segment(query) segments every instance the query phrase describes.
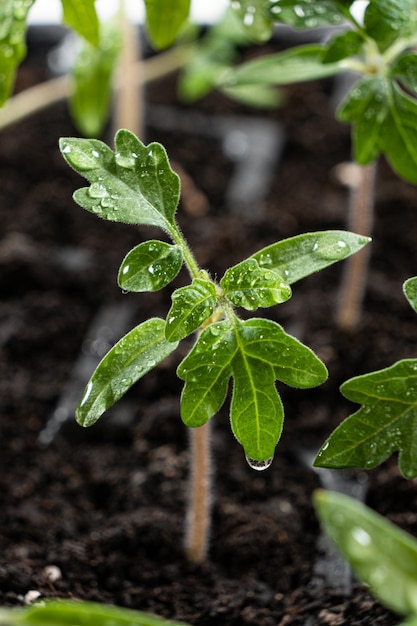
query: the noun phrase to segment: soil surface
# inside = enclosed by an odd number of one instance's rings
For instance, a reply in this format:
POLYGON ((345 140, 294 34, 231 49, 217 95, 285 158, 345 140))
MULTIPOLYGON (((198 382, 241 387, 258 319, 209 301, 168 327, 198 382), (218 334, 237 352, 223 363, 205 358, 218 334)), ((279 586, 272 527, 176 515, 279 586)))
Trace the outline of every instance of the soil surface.
MULTIPOLYGON (((199 626, 362 625, 392 626, 400 620, 375 602, 357 581, 350 591, 315 579, 319 531, 310 495, 320 484, 318 475, 302 459, 316 449, 337 424, 355 408, 340 395, 339 385, 349 377, 391 365, 398 359, 417 356, 417 319, 402 294, 402 281, 417 273, 416 189, 398 180, 383 160, 379 162, 374 235, 368 285, 360 329, 350 334, 339 331, 333 321, 343 263, 295 284, 291 301, 266 312, 317 352, 329 368, 329 381, 312 391, 281 389, 287 419, 272 467, 262 473, 251 471, 229 429, 227 405, 214 420, 213 437, 214 484, 213 523, 208 562, 198 566, 186 562, 182 549, 188 470, 187 432, 178 415, 181 386, 174 373, 182 350, 141 380, 116 409, 87 431, 77 426, 71 415, 47 446, 38 439, 68 395, 68 380, 74 382, 77 395, 88 379, 73 367, 91 353, 91 334, 91 323, 110 305, 135 307, 129 328, 152 315, 165 316, 170 304, 170 289, 148 295, 122 294, 116 283, 117 268, 130 248, 149 237, 150 230, 103 222, 74 204, 71 193, 85 182, 67 167, 56 148, 59 136, 76 135, 64 103, 3 132, 0 144, 2 226, 0 244, 0 605, 21 605, 31 589, 47 597, 80 598, 144 610, 199 626)), ((238 207, 226 206, 225 197, 237 164, 223 150, 222 141, 189 132, 162 129, 148 122, 145 141, 160 140, 183 175, 184 196, 177 216, 201 264, 215 274, 271 242, 305 232, 347 227, 348 190, 335 177, 336 165, 350 160, 349 129, 335 121, 330 102, 335 84, 325 81, 285 90, 286 105, 264 117, 281 124, 286 136, 283 154, 263 201, 253 208, 254 216, 243 219, 238 207)), ((417 536, 417 482, 401 478, 394 458, 369 473, 355 472, 354 480, 367 480, 367 503, 417 536)), ((153 85, 145 92, 150 119, 161 103, 191 117, 192 107, 177 103, 172 79, 153 85)), ((211 93, 198 107, 199 112, 211 116, 260 115, 211 93)), ((38 78, 29 61, 20 74, 21 87, 38 78)), ((103 138, 111 142, 110 130, 103 138)))

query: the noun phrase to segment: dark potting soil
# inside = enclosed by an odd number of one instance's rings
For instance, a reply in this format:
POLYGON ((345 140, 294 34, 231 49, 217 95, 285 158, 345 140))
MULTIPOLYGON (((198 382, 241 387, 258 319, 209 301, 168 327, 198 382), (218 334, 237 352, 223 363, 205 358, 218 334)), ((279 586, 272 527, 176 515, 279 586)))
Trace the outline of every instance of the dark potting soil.
MULTIPOLYGON (((294 284, 292 300, 266 312, 317 352, 329 369, 329 381, 312 391, 281 390, 286 413, 284 432, 271 468, 259 474, 250 469, 229 428, 226 405, 214 420, 213 449, 214 477, 213 524, 208 562, 193 566, 184 559, 182 543, 188 471, 187 433, 178 416, 181 386, 174 374, 182 349, 139 382, 120 406, 87 431, 68 420, 48 446, 39 445, 39 436, 59 405, 76 361, 91 348, 85 338, 97 314, 110 304, 136 306, 133 325, 152 315, 165 315, 170 305, 170 289, 148 295, 123 295, 116 284, 117 269, 127 250, 148 237, 151 230, 103 222, 74 205, 71 195, 85 181, 69 170, 57 150, 58 137, 76 134, 62 103, 2 133, 0 147, 2 236, 0 242, 0 465, 0 605, 20 605, 31 589, 45 597, 80 598, 135 608, 201 626, 342 624, 391 626, 400 620, 375 602, 361 585, 354 581, 351 591, 313 580, 319 530, 311 502, 312 491, 320 485, 318 475, 299 459, 318 447, 335 426, 354 409, 339 393, 339 384, 350 377, 394 364, 396 360, 417 355, 417 318, 402 296, 402 281, 417 273, 417 189, 398 180, 382 160, 379 165, 374 236, 368 286, 360 329, 349 334, 338 331, 333 320, 343 263, 294 284)), ((286 105, 265 117, 281 124, 286 138, 281 162, 275 166, 272 183, 264 200, 264 214, 254 205, 254 219, 243 219, 238 207, 226 207, 225 196, 237 164, 223 152, 221 140, 147 125, 146 141, 161 140, 171 158, 193 181, 184 178, 184 196, 177 216, 201 264, 220 277, 224 269, 271 242, 308 231, 346 227, 348 192, 335 177, 335 166, 350 159, 349 129, 336 122, 328 102, 333 86, 327 81, 286 90, 286 105)), ((380 468, 354 476, 368 482, 367 503, 417 536, 417 482, 402 479, 392 458, 380 468)), ((175 101, 171 79, 146 90, 149 113, 162 103, 191 116, 192 109, 175 101)), ((213 116, 259 115, 212 94, 199 105, 199 112, 213 116)))

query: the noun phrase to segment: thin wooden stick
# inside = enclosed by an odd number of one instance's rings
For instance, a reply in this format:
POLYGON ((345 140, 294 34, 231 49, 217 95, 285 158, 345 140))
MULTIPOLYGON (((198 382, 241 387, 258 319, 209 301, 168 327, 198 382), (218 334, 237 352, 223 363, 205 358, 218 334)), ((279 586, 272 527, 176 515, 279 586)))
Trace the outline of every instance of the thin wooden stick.
MULTIPOLYGON (((348 331, 353 331, 359 326, 362 310, 363 299, 365 291, 367 279, 370 254, 370 246, 366 246, 362 249, 348 258, 345 263, 336 315, 336 322, 339 328, 348 331)), ((377 166, 376 161, 364 166, 356 166, 357 178, 350 183, 351 189, 349 220, 349 230, 358 234, 371 237, 373 225, 374 201, 374 190, 377 166)))
POLYGON ((204 561, 207 555, 209 541, 211 518, 211 484, 212 480, 210 443, 211 439, 211 431, 210 421, 202 426, 190 429, 190 452, 191 456, 190 463, 191 469, 189 493, 189 500, 186 519, 185 552, 188 559, 193 562, 200 563, 204 561))

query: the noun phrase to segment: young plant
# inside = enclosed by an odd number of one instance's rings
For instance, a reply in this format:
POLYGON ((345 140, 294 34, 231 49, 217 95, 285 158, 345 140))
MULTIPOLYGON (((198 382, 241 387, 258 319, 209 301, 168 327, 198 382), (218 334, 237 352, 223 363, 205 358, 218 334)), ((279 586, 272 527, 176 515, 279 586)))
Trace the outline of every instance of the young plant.
MULTIPOLYGON (((296 29, 309 29, 334 25, 338 26, 327 43, 300 45, 279 53, 264 56, 218 75, 218 82, 222 87, 237 88, 280 85, 323 78, 349 71, 356 73, 358 78, 346 95, 337 112, 338 120, 352 124, 353 152, 354 158, 359 165, 360 181, 352 202, 349 229, 367 236, 371 234, 375 169, 375 163, 380 154, 384 154, 394 170, 399 176, 412 183, 417 184, 417 51, 417 0, 370 0, 367 4, 362 18, 358 19, 354 10, 356 3, 352 0, 236 0, 231 3, 250 35, 261 43, 270 35, 275 22, 282 22, 296 29)), ((352 329, 357 326, 360 316, 361 304, 367 272, 368 255, 366 251, 348 261, 336 320, 342 328, 352 329)))
POLYGON ((227 270, 219 282, 215 281, 205 269, 200 268, 175 219, 180 191, 179 177, 171 170, 164 148, 159 143, 144 144, 129 131, 120 129, 115 135, 115 152, 99 140, 64 138, 60 139, 60 149, 67 163, 89 181, 90 185, 75 191, 74 198, 79 205, 106 220, 159 227, 171 241, 151 240, 141 243, 128 253, 120 267, 117 279, 122 290, 137 292, 155 291, 167 286, 185 265, 191 283, 172 292, 172 305, 165 319, 152 318, 135 327, 113 347, 100 363, 87 385, 77 411, 77 421, 84 426, 90 426, 136 382, 177 348, 179 341, 195 333, 195 344, 177 368, 177 374, 185 383, 181 398, 181 418, 186 425, 192 427, 192 480, 187 553, 192 560, 201 561, 206 554, 209 520, 209 485, 208 422, 225 401, 230 379, 234 380, 230 411, 231 429, 243 447, 248 463, 259 471, 270 465, 282 430, 284 414, 282 403, 275 385, 276 379, 297 388, 314 387, 327 378, 326 367, 310 349, 288 334, 276 322, 263 318, 241 319, 235 309, 242 308, 250 312, 284 302, 291 297, 291 285, 306 276, 348 256, 363 247, 370 239, 348 232, 330 231, 305 234, 270 245, 227 270))
MULTIPOLYGON (((314 462, 315 466, 336 468, 351 467, 372 468, 381 463, 395 452, 399 452, 398 460, 399 468, 404 477, 411 478, 417 476, 416 432, 415 425, 417 417, 417 359, 404 359, 387 368, 350 379, 341 386, 341 391, 346 398, 363 406, 339 425, 322 446, 314 462)), ((403 286, 404 294, 412 307, 417 313, 417 277, 407 279, 403 286)))
POLYGON ((348 496, 330 491, 319 490, 313 495, 316 512, 323 528, 340 552, 349 563, 358 579, 367 585, 371 593, 385 606, 399 615, 406 617, 406 621, 401 626, 415 626, 417 622, 417 542, 415 538, 402 530, 363 504, 348 496))

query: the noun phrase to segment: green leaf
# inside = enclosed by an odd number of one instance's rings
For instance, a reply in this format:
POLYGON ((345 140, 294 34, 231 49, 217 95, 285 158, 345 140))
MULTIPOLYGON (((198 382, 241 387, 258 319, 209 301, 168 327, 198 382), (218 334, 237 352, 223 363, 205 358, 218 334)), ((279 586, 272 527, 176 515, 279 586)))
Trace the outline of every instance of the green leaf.
MULTIPOLYGON (((286 23, 298 29, 315 28, 328 25, 334 25, 341 24, 345 19, 343 13, 337 8, 337 2, 330 0, 276 0, 271 3, 270 11, 274 20, 286 23)), ((352 4, 352 1, 347 4, 352 4)))
POLYGON ((270 0, 235 0, 231 5, 233 10, 238 14, 249 37, 254 41, 260 43, 267 42, 270 38, 272 33, 273 23, 270 11, 270 0))
POLYGON ((404 282, 403 286, 403 290, 406 297, 413 310, 417 313, 417 277, 412 277, 404 282))
POLYGON ((346 495, 322 490, 318 490, 313 495, 316 511, 322 526, 336 546, 349 563, 357 577, 368 586, 372 594, 391 610, 404 616, 417 613, 417 540, 363 504, 346 495))
POLYGON ((178 375, 185 383, 181 399, 181 417, 184 423, 190 427, 200 426, 207 422, 221 407, 225 399, 230 377, 232 372, 231 363, 236 352, 237 346, 231 323, 227 321, 221 321, 210 325, 201 332, 193 348, 180 364, 177 370, 178 375))
POLYGON ((168 313, 165 332, 166 338, 170 341, 177 341, 185 337, 198 329, 212 314, 215 308, 217 300, 215 285, 211 281, 198 278, 192 281, 192 284, 178 289, 172 294, 172 305, 168 313))
POLYGON ((406 51, 398 57, 391 66, 390 71, 390 77, 399 81, 404 87, 412 92, 417 93, 417 53, 413 51, 406 51))
POLYGON ((366 164, 377 158, 380 152, 384 153, 396 173, 409 182, 417 183, 417 102, 410 97, 392 80, 382 77, 373 77, 364 79, 357 83, 348 95, 338 112, 339 119, 353 124, 354 155, 357 162, 361 164, 366 164))
POLYGON ((365 29, 368 35, 377 42, 380 49, 384 50, 395 41, 412 33, 415 29, 415 19, 414 15, 415 8, 415 4, 414 0, 371 0, 366 9, 364 16, 364 21, 365 29))
POLYGON ((91 183, 90 187, 77 190, 74 195, 75 201, 84 208, 107 220, 127 223, 157 226, 169 232, 172 224, 179 199, 180 184, 178 175, 172 171, 164 148, 158 143, 152 143, 146 146, 132 133, 126 130, 118 130, 115 139, 115 153, 101 141, 94 139, 60 138, 60 150, 68 164, 87 179, 91 183))
POLYGON ((250 258, 227 270, 220 282, 220 284, 226 296, 234 305, 239 306, 251 311, 255 310, 260 307, 268 307, 287 301, 291 296, 291 289, 287 283, 279 277, 277 273, 268 269, 262 269, 254 258, 250 258))
POLYGON ((377 76, 360 80, 351 90, 338 110, 337 115, 339 120, 353 124, 354 159, 360 164, 364 165, 376 159, 382 148, 380 138, 383 125, 389 113, 388 85, 385 78, 377 76))
POLYGON ((148 33, 152 43, 156 48, 161 49, 167 48, 174 43, 177 37, 187 20, 190 10, 191 0, 175 0, 175 3, 171 0, 145 0, 146 14, 146 25, 148 33))
POLYGON ((338 468, 351 467, 372 468, 381 463, 395 452, 399 451, 398 463, 401 473, 407 478, 417 477, 417 359, 406 359, 398 362, 388 368, 353 378, 345 382, 341 387, 341 391, 346 398, 363 406, 338 426, 321 448, 315 460, 315 466, 338 468))
POLYGON ((91 137, 96 137, 101 134, 109 117, 112 91, 112 78, 121 45, 120 33, 111 23, 104 27, 99 46, 95 46, 85 41, 78 55, 72 70, 73 88, 70 100, 70 112, 77 127, 84 136, 91 137))
POLYGON ((186 381, 181 400, 181 417, 186 425, 194 427, 204 424, 220 409, 226 397, 230 376, 234 378, 233 393, 230 413, 232 430, 243 447, 250 464, 257 469, 263 469, 269 465, 281 434, 284 415, 282 404, 275 385, 275 379, 300 388, 311 387, 322 383, 327 377, 327 369, 311 350, 286 333, 277 323, 266 319, 236 320, 235 326, 228 320, 212 324, 202 331, 194 347, 177 369, 178 376, 186 381))
POLYGON ((76 414, 78 423, 83 426, 90 426, 96 422, 103 413, 123 396, 131 387, 135 383, 178 347, 176 342, 168 342, 165 337, 165 321, 158 318, 151 318, 133 329, 121 339, 117 343, 100 362, 85 389, 83 397, 77 409, 76 414))
POLYGON ((180 246, 170 244, 156 240, 151 240, 140 244, 131 250, 126 256, 121 265, 118 275, 118 284, 124 290, 133 292, 154 291, 161 289, 171 282, 180 270, 183 262, 182 250, 180 246))
POLYGON ((336 62, 348 57, 358 55, 361 51, 363 44, 363 39, 360 34, 352 30, 348 30, 333 37, 327 45, 327 49, 323 57, 323 63, 331 63, 336 62))
POLYGON ((244 339, 245 352, 250 356, 272 366, 275 374, 275 379, 295 388, 310 388, 321 384, 327 379, 328 373, 325 366, 312 350, 284 331, 280 325, 268 319, 254 318, 244 322, 242 331, 244 339))
POLYGON ((26 46, 25 39, 27 27, 27 15, 35 0, 27 0, 25 3, 20 0, 3 0, 0 3, 0 107, 4 104, 9 97, 12 91, 17 67, 26 54, 26 46))
POLYGON ((250 107, 271 109, 279 106, 282 102, 282 97, 280 92, 275 87, 266 85, 239 85, 235 86, 220 86, 220 90, 229 98, 250 107))
POLYGON ((63 19, 66 24, 94 46, 98 46, 100 34, 100 26, 95 7, 95 0, 61 0, 63 11, 63 19))
POLYGON ((342 260, 361 249, 365 245, 370 242, 370 238, 360 236, 350 232, 334 230, 336 231, 323 231, 307 233, 280 241, 258 251, 253 256, 258 262, 261 268, 272 270, 282 277, 288 284, 292 284, 309 275, 331 265, 336 262, 342 260))
POLYGON ((323 63, 323 57, 327 47, 317 44, 301 45, 276 54, 267 55, 245 63, 234 69, 225 72, 223 83, 228 86, 255 84, 283 85, 322 78, 336 74, 344 67, 344 62, 340 61, 336 63, 323 63))
POLYGON ((73 626, 80 623, 84 626, 141 626, 187 626, 183 623, 176 622, 138 611, 115 606, 89 602, 50 600, 23 608, 0 608, 0 625, 5 626, 73 626))

